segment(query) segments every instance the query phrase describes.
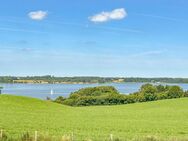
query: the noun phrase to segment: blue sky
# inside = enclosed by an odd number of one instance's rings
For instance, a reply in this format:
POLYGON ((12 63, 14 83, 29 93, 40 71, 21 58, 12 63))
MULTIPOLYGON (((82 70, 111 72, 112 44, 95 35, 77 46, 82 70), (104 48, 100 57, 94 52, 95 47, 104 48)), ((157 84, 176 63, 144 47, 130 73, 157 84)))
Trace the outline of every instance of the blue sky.
POLYGON ((0 9, 0 75, 15 75, 19 76, 32 75, 44 75, 67 76, 120 76, 125 77, 129 76, 140 77, 188 77, 188 54, 187 56, 188 48, 188 0, 159 0, 155 1, 147 0, 76 0, 41 0, 37 1, 33 0, 18 0, 14 1, 10 0, 1 0, 0 9))

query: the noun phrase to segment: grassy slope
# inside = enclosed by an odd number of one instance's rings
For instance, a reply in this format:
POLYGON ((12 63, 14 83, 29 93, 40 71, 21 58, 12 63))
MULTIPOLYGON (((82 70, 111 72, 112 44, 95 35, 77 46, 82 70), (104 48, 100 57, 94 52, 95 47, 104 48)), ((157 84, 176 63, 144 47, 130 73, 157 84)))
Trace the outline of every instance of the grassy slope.
POLYGON ((30 98, 4 95, 0 95, 0 128, 4 129, 11 134, 18 135, 25 131, 33 132, 33 131, 37 130, 44 134, 48 133, 53 135, 57 135, 59 136, 73 132, 74 132, 77 139, 88 137, 97 138, 104 138, 108 137, 111 133, 121 138, 132 138, 138 136, 144 136, 151 135, 158 136, 163 138, 170 137, 176 137, 183 138, 188 137, 188 98, 180 99, 168 100, 144 103, 116 106, 85 107, 68 107, 53 103, 30 98))

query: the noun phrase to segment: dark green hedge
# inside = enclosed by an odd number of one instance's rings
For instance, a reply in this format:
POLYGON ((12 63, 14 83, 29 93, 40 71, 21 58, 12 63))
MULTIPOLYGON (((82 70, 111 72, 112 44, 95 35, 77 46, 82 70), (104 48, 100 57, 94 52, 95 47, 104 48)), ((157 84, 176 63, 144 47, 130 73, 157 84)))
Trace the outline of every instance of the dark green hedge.
POLYGON ((55 100, 55 102, 67 105, 74 106, 81 106, 100 105, 113 105, 126 104, 140 102, 154 101, 156 100, 167 99, 178 98, 188 96, 188 92, 184 92, 182 88, 178 86, 166 86, 160 85, 144 84, 140 89, 139 91, 128 95, 123 95, 118 92, 114 87, 110 86, 103 86, 87 88, 84 88, 70 94, 69 98, 59 97, 55 100))

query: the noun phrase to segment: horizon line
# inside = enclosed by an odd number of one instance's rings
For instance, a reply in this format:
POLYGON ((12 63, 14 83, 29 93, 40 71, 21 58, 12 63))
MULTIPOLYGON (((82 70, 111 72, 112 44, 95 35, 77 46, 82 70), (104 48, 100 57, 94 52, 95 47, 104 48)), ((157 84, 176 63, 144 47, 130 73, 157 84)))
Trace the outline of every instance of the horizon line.
POLYGON ((79 75, 75 76, 62 76, 48 75, 21 75, 23 76, 16 75, 18 76, 14 75, 0 75, 0 77, 43 77, 47 76, 54 77, 62 77, 62 78, 66 77, 71 78, 75 77, 83 77, 88 78, 86 77, 91 77, 95 78, 93 77, 104 78, 145 78, 150 79, 163 78, 178 79, 188 79, 188 77, 170 77, 164 76, 154 77, 150 77, 136 76, 126 76, 128 77, 122 76, 93 76, 95 75, 91 76, 93 75, 89 76, 90 75, 84 76, 80 75, 80 76, 79 75))

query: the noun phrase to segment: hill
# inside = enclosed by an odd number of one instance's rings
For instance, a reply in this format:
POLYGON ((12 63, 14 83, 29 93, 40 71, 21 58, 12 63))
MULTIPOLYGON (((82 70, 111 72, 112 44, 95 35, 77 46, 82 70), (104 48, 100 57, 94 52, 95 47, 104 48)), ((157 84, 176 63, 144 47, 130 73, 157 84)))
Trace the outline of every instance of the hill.
POLYGON ((87 138, 98 140, 102 140, 108 138, 110 134, 121 139, 130 139, 139 137, 152 136, 156 136, 160 138, 188 138, 188 98, 165 100, 143 103, 132 104, 116 106, 104 106, 82 107, 73 107, 65 106, 47 101, 38 100, 38 99, 16 96, 0 95, 0 129, 4 129, 7 133, 12 135, 17 136, 26 131, 33 133, 37 130, 42 134, 47 134, 55 136, 61 136, 65 134, 69 134, 73 132, 76 139, 79 140, 87 138))

